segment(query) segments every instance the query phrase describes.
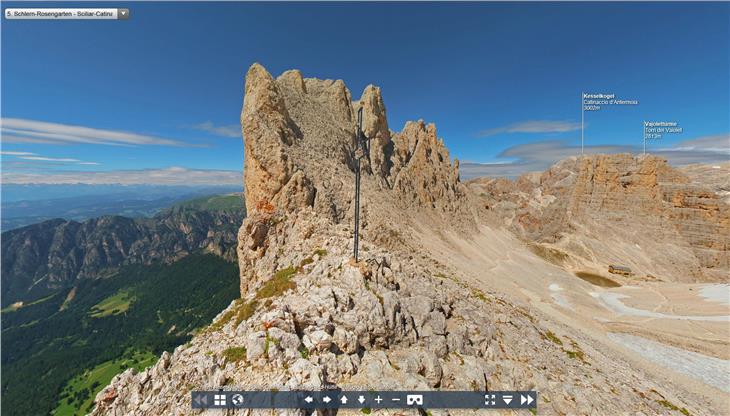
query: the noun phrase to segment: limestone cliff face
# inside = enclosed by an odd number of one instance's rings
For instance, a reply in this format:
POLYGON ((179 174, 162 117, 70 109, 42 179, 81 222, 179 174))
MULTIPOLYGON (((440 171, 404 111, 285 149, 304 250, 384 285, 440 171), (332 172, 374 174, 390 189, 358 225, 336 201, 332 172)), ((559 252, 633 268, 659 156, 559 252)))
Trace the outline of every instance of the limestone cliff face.
POLYGON ((301 138, 302 134, 289 116, 283 97, 275 80, 261 66, 253 65, 246 78, 246 96, 241 117, 245 141, 244 152, 244 182, 246 183, 245 196, 247 206, 255 210, 265 204, 272 204, 278 208, 290 209, 311 204, 313 197, 313 189, 299 169, 295 167, 286 150, 296 140, 301 138), (300 192, 290 192, 296 189, 300 192))
POLYGON ((387 178, 390 174, 391 166, 389 156, 393 150, 393 144, 391 140, 391 135, 386 116, 385 106, 379 88, 369 85, 364 91, 360 100, 356 105, 362 106, 364 115, 363 124, 363 130, 366 136, 371 139, 371 150, 370 159, 372 166, 372 171, 377 177, 387 178))
POLYGON ((412 201, 435 208, 446 209, 457 200, 460 195, 458 165, 457 159, 453 166, 449 163, 449 153, 442 141, 436 136, 436 128, 434 124, 425 125, 423 121, 407 123, 402 132, 396 135, 394 141, 396 145, 393 157, 393 169, 392 176, 395 189, 412 201))
POLYGON ((359 100, 352 103, 351 94, 342 81, 304 79, 298 71, 287 71, 275 80, 261 65, 255 64, 248 70, 241 121, 244 139, 245 161, 246 205, 253 211, 259 208, 287 211, 310 206, 336 220, 342 220, 352 198, 350 194, 339 192, 343 185, 337 182, 348 181, 352 178, 357 108, 363 107, 363 130, 370 140, 371 152, 362 169, 367 176, 364 181, 379 189, 395 189, 428 207, 437 199, 453 202, 458 195, 458 162, 453 166, 442 140, 437 138, 435 125, 409 121, 401 133, 392 134, 387 123, 385 107, 379 87, 367 86, 359 100))
POLYGON ((525 239, 550 244, 573 256, 576 261, 603 267, 613 263, 628 265, 640 275, 675 281, 727 281, 730 275, 730 208, 715 191, 693 182, 686 175, 668 165, 665 159, 652 156, 635 157, 627 154, 599 155, 566 159, 539 175, 525 175, 514 182, 503 180, 476 180, 471 186, 485 195, 488 204, 503 217, 510 227, 525 239))
MULTIPOLYGON (((351 220, 354 208, 355 128, 358 108, 363 108, 363 129, 370 142, 370 155, 361 162, 362 182, 363 235, 370 233, 380 234, 400 206, 440 212, 459 209, 457 202, 464 197, 465 188, 459 181, 458 162, 452 163, 443 141, 438 138, 434 124, 427 125, 422 121, 407 123, 401 133, 392 133, 388 125, 385 107, 380 89, 373 86, 366 87, 359 100, 353 101, 351 94, 342 81, 303 78, 298 70, 287 71, 275 79, 261 65, 253 64, 246 75, 244 103, 241 116, 245 152, 244 175, 246 186, 245 196, 249 214, 239 233, 239 261, 242 274, 242 293, 246 293, 251 283, 261 279, 251 273, 254 263, 268 263, 274 269, 276 253, 266 253, 276 234, 275 223, 305 207, 337 223, 345 223, 351 220)), ((385 238, 374 234, 372 238, 385 238)))

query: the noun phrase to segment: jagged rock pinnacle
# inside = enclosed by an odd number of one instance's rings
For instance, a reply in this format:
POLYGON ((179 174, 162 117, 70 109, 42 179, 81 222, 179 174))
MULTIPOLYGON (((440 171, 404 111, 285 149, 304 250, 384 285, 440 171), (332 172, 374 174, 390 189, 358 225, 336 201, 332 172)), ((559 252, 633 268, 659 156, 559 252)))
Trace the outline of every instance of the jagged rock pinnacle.
POLYGON ((342 81, 321 80, 302 77, 300 71, 290 70, 275 79, 259 64, 253 64, 249 70, 246 79, 244 104, 241 116, 245 154, 246 204, 253 212, 260 206, 287 211, 310 206, 338 221, 349 208, 351 195, 339 192, 343 183, 351 181, 355 134, 354 115, 359 107, 363 108, 365 134, 371 139, 371 153, 363 168, 374 189, 395 189, 398 196, 431 207, 446 207, 458 194, 458 166, 453 166, 443 142, 437 138, 435 127, 422 122, 406 124, 402 133, 391 134, 380 89, 371 85, 365 88, 360 100, 353 102, 349 91, 342 81))

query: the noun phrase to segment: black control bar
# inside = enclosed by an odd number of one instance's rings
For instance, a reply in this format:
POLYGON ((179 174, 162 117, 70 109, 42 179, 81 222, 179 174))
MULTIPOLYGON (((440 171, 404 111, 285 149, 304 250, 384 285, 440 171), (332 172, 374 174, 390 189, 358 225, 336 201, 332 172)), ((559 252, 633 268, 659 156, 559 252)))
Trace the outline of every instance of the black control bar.
POLYGON ((534 391, 492 391, 488 392, 466 391, 353 391, 333 390, 311 391, 237 391, 220 390, 216 391, 192 391, 192 409, 236 409, 240 408, 261 409, 329 409, 352 408, 356 409, 367 408, 402 408, 487 409, 507 409, 536 408, 538 393, 534 391))

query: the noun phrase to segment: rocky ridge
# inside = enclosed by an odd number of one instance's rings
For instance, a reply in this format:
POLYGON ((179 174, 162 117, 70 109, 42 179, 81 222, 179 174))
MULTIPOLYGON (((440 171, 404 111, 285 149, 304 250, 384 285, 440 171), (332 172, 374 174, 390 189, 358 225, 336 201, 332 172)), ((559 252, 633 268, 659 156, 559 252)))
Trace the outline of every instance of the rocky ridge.
POLYGON ((680 167, 679 170, 690 179, 691 183, 699 184, 710 189, 718 195, 725 203, 730 204, 730 161, 725 161, 727 162, 714 164, 692 164, 680 167))
MULTIPOLYGON (((448 227, 468 235, 469 227, 488 226, 490 214, 458 179, 458 162, 452 163, 433 126, 422 122, 408 123, 399 134, 389 130, 379 89, 368 87, 355 103, 341 81, 305 79, 296 71, 288 71, 275 79, 256 63, 247 73, 242 123, 245 146, 246 204, 250 211, 239 232, 238 258, 241 270, 241 299, 232 304, 188 344, 163 355, 157 365, 140 373, 129 370, 118 376, 96 397, 94 415, 177 415, 201 413, 190 408, 190 389, 245 388, 366 388, 499 390, 504 389, 538 389, 540 414, 678 414, 685 407, 694 414, 703 414, 701 400, 689 398, 649 380, 637 369, 601 350, 583 335, 567 328, 548 328, 538 312, 497 294, 467 285, 419 247, 412 237, 417 229, 448 227), (370 157, 363 165, 363 239, 360 263, 351 260, 351 239, 354 115, 360 104, 364 108, 366 133, 373 141, 370 157)), ((433 414, 461 413, 428 409, 433 414)), ((278 411, 282 414, 300 414, 296 411, 278 411)))
POLYGON ((3 306, 18 301, 27 301, 36 299, 58 290, 71 287, 80 279, 105 277, 113 273, 116 268, 131 264, 147 264, 157 261, 172 262, 195 250, 204 250, 231 260, 235 260, 236 232, 236 223, 242 221, 245 212, 206 211, 175 208, 165 211, 152 218, 130 218, 118 216, 105 216, 81 222, 59 219, 51 220, 2 233, 2 294, 3 306))
POLYGON ((437 137, 435 125, 422 122, 408 122, 400 133, 392 133, 388 126, 385 109, 379 87, 368 86, 359 101, 353 102, 351 94, 342 81, 304 79, 298 70, 287 71, 275 80, 262 66, 254 64, 246 76, 246 93, 241 119, 244 140, 245 160, 246 206, 251 208, 250 219, 240 228, 238 258, 242 276, 242 295, 250 285, 259 283, 262 277, 255 275, 255 270, 265 264, 271 272, 281 264, 277 250, 266 250, 271 243, 271 217, 286 219, 288 212, 306 208, 336 224, 350 223, 354 212, 354 156, 356 108, 363 107, 363 129, 371 144, 370 154, 362 162, 362 233, 365 239, 373 239, 391 246, 400 246, 408 240, 391 225, 412 222, 416 211, 429 214, 431 219, 447 219, 453 223, 461 220, 473 227, 475 222, 467 204, 456 203, 470 198, 458 176, 458 160, 452 163, 443 141, 437 137))
POLYGON ((604 270, 610 264, 628 265, 639 278, 686 282, 728 281, 730 274, 730 207, 724 199, 723 183, 719 180, 713 188, 693 180, 681 170, 670 167, 664 158, 618 154, 575 157, 563 160, 542 174, 526 174, 516 180, 482 178, 471 181, 469 186, 484 199, 486 206, 503 219, 505 225, 528 242, 538 243, 557 254, 563 264, 577 269, 596 268, 604 270))

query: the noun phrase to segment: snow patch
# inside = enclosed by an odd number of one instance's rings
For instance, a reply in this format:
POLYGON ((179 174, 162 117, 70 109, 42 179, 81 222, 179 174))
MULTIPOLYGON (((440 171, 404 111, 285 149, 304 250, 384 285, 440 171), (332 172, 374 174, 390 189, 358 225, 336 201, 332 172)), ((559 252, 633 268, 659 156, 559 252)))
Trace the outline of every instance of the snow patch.
POLYGON ((708 356, 668 345, 640 337, 622 333, 608 333, 609 339, 634 351, 640 356, 648 359, 664 367, 700 380, 704 383, 730 393, 730 361, 708 356))
POLYGON ((554 302, 558 305, 562 307, 571 310, 575 310, 570 304, 565 296, 561 293, 563 290, 557 283, 553 283, 549 285, 549 289, 552 293, 551 292, 551 296, 554 302))
POLYGON ((730 305, 730 284, 712 284, 703 286, 700 290, 700 295, 708 301, 714 302, 718 302, 726 305, 730 305))
POLYGON ((697 316, 679 315, 674 315, 635 308, 626 305, 620 300, 630 296, 619 293, 609 292, 602 292, 595 295, 592 292, 591 295, 600 299, 605 307, 610 310, 621 315, 625 315, 642 317, 681 320, 697 321, 730 322, 730 315, 697 316))

